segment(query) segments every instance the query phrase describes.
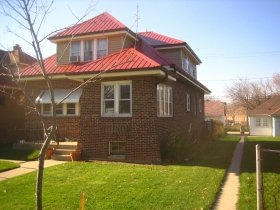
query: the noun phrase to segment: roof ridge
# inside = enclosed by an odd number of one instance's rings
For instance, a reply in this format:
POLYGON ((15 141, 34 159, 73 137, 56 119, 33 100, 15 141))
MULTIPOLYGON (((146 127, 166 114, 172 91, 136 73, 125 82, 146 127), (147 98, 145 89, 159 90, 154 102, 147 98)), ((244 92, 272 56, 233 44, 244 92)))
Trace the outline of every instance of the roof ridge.
POLYGON ((142 34, 147 34, 151 33, 165 37, 171 39, 181 42, 186 43, 185 41, 175 38, 171 37, 172 36, 167 36, 153 31, 150 31, 146 32, 140 32, 136 33, 141 35, 142 34))
POLYGON ((119 29, 127 29, 127 26, 126 26, 111 15, 107 12, 103 12, 103 13, 77 24, 71 25, 73 26, 66 27, 66 29, 55 34, 54 35, 49 37, 48 39, 54 39, 62 37, 66 37, 74 35, 78 35, 92 33, 104 31, 107 31, 119 29))

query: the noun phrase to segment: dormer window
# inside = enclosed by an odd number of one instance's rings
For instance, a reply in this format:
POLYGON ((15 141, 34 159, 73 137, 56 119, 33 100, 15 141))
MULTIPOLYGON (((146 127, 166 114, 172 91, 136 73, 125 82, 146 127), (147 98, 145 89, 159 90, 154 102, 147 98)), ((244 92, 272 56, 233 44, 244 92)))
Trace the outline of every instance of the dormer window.
POLYGON ((70 62, 85 62, 95 60, 99 58, 101 58, 108 55, 108 40, 107 38, 103 38, 101 39, 83 40, 79 41, 75 41, 71 43, 70 62))
POLYGON ((99 58, 103 57, 107 55, 107 39, 98 39, 98 45, 97 54, 97 58, 99 58))
POLYGON ((72 42, 71 45, 71 52, 70 61, 72 62, 76 62, 80 61, 80 48, 81 50, 80 42, 72 42))
POLYGON ((92 40, 90 41, 84 41, 84 61, 89 61, 93 60, 93 49, 94 49, 93 45, 93 41, 92 40))

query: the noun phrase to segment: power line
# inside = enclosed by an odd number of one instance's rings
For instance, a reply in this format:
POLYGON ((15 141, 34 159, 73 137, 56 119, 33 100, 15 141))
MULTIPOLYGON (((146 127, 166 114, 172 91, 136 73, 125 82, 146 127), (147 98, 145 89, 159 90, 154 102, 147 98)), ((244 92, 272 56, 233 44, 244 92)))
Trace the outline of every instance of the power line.
POLYGON ((234 57, 232 58, 239 57, 253 57, 268 56, 279 55, 280 53, 280 51, 264 51, 262 52, 253 52, 237 53, 232 53, 210 54, 201 54, 201 57, 218 58, 225 57, 234 57))
POLYGON ((260 78, 251 78, 241 79, 243 78, 235 79, 227 79, 213 80, 198 80, 200 81, 204 81, 205 82, 206 81, 217 82, 232 81, 238 81, 242 80, 240 81, 255 80, 267 79, 271 79, 274 77, 262 77, 260 78))

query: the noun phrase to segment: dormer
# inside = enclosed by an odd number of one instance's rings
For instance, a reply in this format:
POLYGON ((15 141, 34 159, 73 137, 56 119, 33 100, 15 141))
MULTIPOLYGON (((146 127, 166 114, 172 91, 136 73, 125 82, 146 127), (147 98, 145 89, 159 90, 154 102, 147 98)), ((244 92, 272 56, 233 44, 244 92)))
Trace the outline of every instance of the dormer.
POLYGON ((139 33, 139 36, 149 44, 172 61, 178 66, 184 70, 194 78, 197 79, 197 70, 196 66, 200 64, 202 62, 186 42, 166 36, 153 32, 141 32, 143 33, 139 33))
POLYGON ((117 20, 106 12, 100 15, 74 26, 67 29, 49 38, 49 40, 57 45, 56 59, 58 65, 73 64, 92 61, 103 57, 108 55, 119 51, 123 48, 130 47, 134 45, 136 38, 135 34, 124 25, 117 20))

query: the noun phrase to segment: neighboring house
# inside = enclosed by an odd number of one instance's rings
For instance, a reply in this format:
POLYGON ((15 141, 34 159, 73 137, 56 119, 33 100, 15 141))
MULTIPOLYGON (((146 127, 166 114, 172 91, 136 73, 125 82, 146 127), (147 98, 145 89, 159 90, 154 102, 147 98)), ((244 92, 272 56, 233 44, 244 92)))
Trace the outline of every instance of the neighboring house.
POLYGON ((23 99, 23 96, 19 90, 19 88, 13 83, 11 78, 7 75, 8 73, 4 67, 11 69, 14 72, 35 63, 37 61, 33 57, 28 55, 22 51, 19 45, 15 45, 13 51, 0 50, 0 117, 0 143, 10 143, 15 142, 19 140, 18 131, 17 133, 15 129, 24 128, 24 110, 22 106, 19 106, 19 101, 23 99))
POLYGON ((211 101, 207 100, 204 102, 205 116, 205 120, 207 121, 215 119, 220 120, 225 126, 226 120, 226 104, 224 102, 216 101, 211 101))
POLYGON ((280 96, 275 96, 273 97, 249 112, 248 116, 249 116, 250 135, 267 136, 280 136, 280 96))
MULTIPOLYGON (((204 110, 203 106, 204 94, 210 94, 209 90, 197 80, 197 66, 202 62, 190 47, 183 41, 152 32, 145 32, 136 34, 106 12, 93 18, 50 37, 49 40, 57 45, 57 54, 49 57, 44 60, 47 72, 51 76, 56 102, 58 102, 72 90, 97 74, 102 74, 77 90, 58 106, 56 112, 60 138, 76 139, 85 159, 140 161, 160 161, 160 144, 169 134, 176 136, 188 133, 195 135, 203 134, 204 124, 204 110)), ((34 101, 38 104, 47 123, 51 124, 51 115, 50 97, 46 83, 38 69, 38 64, 21 71, 21 81, 25 84, 28 91, 34 93, 34 101)), ((38 127, 41 123, 34 112, 25 117, 26 129, 32 129, 38 127)))

